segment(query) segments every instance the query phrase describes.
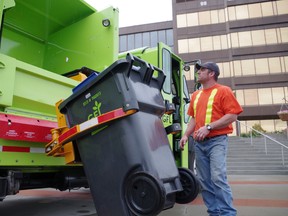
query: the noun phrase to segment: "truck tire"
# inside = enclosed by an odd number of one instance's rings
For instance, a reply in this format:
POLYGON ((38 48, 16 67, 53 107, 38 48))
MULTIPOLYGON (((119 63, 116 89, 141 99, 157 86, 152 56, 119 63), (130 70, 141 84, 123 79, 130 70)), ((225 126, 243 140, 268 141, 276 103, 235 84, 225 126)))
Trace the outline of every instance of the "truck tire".
POLYGON ((176 203, 180 204, 184 204, 192 202, 195 199, 199 193, 200 189, 200 185, 198 180, 194 173, 189 169, 185 168, 178 168, 179 171, 180 181, 182 185, 183 189, 183 191, 177 192, 176 195, 176 203))

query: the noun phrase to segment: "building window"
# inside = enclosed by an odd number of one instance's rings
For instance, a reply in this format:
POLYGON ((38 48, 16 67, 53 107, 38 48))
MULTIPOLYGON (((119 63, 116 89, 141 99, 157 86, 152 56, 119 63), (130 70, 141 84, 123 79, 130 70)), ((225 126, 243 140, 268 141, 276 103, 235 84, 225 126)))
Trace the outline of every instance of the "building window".
POLYGON ((127 48, 127 50, 130 50, 135 49, 134 38, 134 34, 130 35, 128 35, 127 48))
POLYGON ((166 42, 168 46, 173 47, 174 43, 173 38, 173 30, 171 29, 167 30, 166 29, 166 33, 167 41, 166 42))
POLYGON ((123 52, 127 50, 127 36, 125 35, 121 36, 120 35, 120 39, 119 46, 120 46, 119 49, 120 52, 123 52))
POLYGON ((288 0, 283 0, 279 1, 273 1, 260 3, 256 3, 244 5, 233 6, 223 9, 207 11, 195 12, 197 13, 178 14, 176 18, 177 24, 177 28, 181 28, 193 26, 214 24, 223 23, 229 20, 230 21, 258 18, 271 16, 288 14, 288 0))
POLYGON ((195 52, 199 52, 201 51, 201 47, 200 38, 191 38, 193 39, 189 39, 188 41, 189 47, 188 45, 189 49, 189 53, 195 52))
POLYGON ((186 18, 186 14, 180 14, 179 16, 178 14, 176 18, 177 22, 177 28, 180 28, 188 26, 187 25, 186 18))
POLYGON ((277 1, 276 3, 277 7, 277 11, 278 15, 280 15, 287 14, 288 10, 288 0, 284 0, 280 1, 277 1))
POLYGON ((262 13, 264 17, 268 16, 272 16, 274 15, 272 2, 264 2, 266 3, 261 3, 262 13))
POLYGON ((269 69, 270 73, 281 73, 281 65, 280 58, 278 57, 274 57, 276 58, 269 58, 268 61, 269 65, 269 69))
POLYGON ((221 49, 224 50, 229 48, 228 43, 229 42, 229 38, 227 38, 227 35, 221 35, 221 49))
POLYGON ((165 30, 161 30, 163 31, 158 31, 158 42, 162 42, 168 45, 166 41, 166 34, 165 30))
POLYGON ((230 34, 231 42, 231 48, 238 48, 239 46, 239 40, 238 33, 232 33, 230 34))
POLYGON ((259 105, 266 105, 273 104, 272 95, 271 88, 262 88, 264 89, 259 88, 258 91, 259 101, 259 105))
POLYGON ((263 58, 259 59, 255 59, 255 64, 256 74, 259 75, 265 74, 269 74, 269 70, 268 59, 266 58, 263 58))
POLYGON ((142 47, 142 34, 141 33, 137 33, 136 35, 135 33, 135 48, 139 48, 142 47))
POLYGON ((211 20, 210 11, 202 11, 204 12, 199 12, 199 24, 202 25, 207 25, 211 24, 211 20))
POLYGON ((219 23, 223 23, 227 21, 228 21, 226 17, 228 16, 227 13, 227 9, 223 10, 225 9, 220 9, 222 10, 218 10, 219 22, 219 23))
POLYGON ((262 17, 262 13, 261 6, 260 4, 249 4, 248 7, 249 14, 249 18, 255 18, 262 17))
POLYGON ((242 6, 237 6, 236 9, 236 18, 237 20, 244 19, 248 19, 249 17, 248 10, 248 6, 246 5, 240 5, 242 6))
POLYGON ((217 35, 218 36, 214 36, 212 37, 213 43, 213 50, 221 50, 221 36, 217 35))
POLYGON ((212 37, 202 37, 201 39, 200 37, 201 51, 209 51, 213 50, 213 42, 212 37))
POLYGON ((235 7, 228 7, 228 17, 230 21, 232 21, 236 20, 236 14, 235 7))
POLYGON ((245 104, 244 95, 244 91, 242 90, 236 90, 235 92, 237 100, 241 106, 244 106, 245 104))
POLYGON ((158 32, 156 31, 154 31, 150 33, 150 46, 153 47, 157 46, 158 38, 158 32))
POLYGON ((150 36, 149 32, 145 32, 144 34, 143 32, 143 46, 150 46, 150 36))
POLYGON ((256 30, 251 32, 252 34, 252 42, 253 46, 257 46, 261 45, 266 44, 265 37, 265 35, 264 30, 256 30))
POLYGON ((259 104, 258 101, 258 94, 257 89, 245 89, 244 92, 245 105, 248 106, 254 105, 254 106, 259 104))
POLYGON ((276 44, 278 43, 276 29, 265 29, 264 32, 265 32, 266 44, 276 44))
POLYGON ((251 32, 247 31, 249 32, 238 32, 239 44, 240 47, 252 46, 252 39, 251 32))
MULTIPOLYGON (((285 56, 284 59, 284 69, 285 67, 284 71, 288 72, 288 56, 285 56)), ((287 96, 288 96, 288 95, 287 94, 287 96)))
POLYGON ((188 27, 193 26, 198 26, 199 24, 198 13, 191 13, 187 14, 187 25, 188 27))
POLYGON ((243 60, 241 61, 242 71, 242 76, 246 76, 255 75, 255 69, 254 60, 252 59, 248 59, 250 60, 243 60))
POLYGON ((235 76, 242 76, 241 62, 239 61, 233 61, 234 75, 235 76))
POLYGON ((280 28, 281 40, 282 43, 288 43, 288 27, 284 27, 286 28, 280 28))
POLYGON ((218 12, 217 10, 213 10, 212 12, 211 10, 211 24, 218 24, 219 23, 219 19, 218 12))
POLYGON ((223 63, 222 64, 222 68, 220 74, 224 75, 222 76, 225 77, 231 77, 231 72, 230 63, 229 62, 225 62, 223 63))
POLYGON ((273 104, 282 104, 284 102, 283 99, 284 97, 285 99, 284 89, 283 87, 279 87, 277 88, 272 88, 272 94, 273 104))
POLYGON ((183 40, 178 40, 178 51, 180 54, 183 53, 188 53, 188 39, 181 39, 183 40))
MULTIPOLYGON (((270 29, 250 31, 239 32, 233 33, 226 35, 218 35, 221 39, 221 48, 219 45, 219 41, 217 35, 210 37, 200 37, 200 43, 201 51, 223 50, 231 48, 248 47, 267 45, 276 44, 280 44, 284 41, 288 40, 288 28, 278 28, 276 29, 270 29)), ((196 48, 189 51, 192 53, 198 52, 196 48)))

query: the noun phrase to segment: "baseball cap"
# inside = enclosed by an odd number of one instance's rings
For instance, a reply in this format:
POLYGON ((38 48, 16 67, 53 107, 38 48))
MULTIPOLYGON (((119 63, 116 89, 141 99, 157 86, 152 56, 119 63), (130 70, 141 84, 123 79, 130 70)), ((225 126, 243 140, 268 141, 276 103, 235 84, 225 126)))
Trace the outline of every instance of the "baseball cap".
POLYGON ((211 69, 209 70, 214 71, 218 76, 220 73, 220 72, 219 68, 217 64, 213 62, 206 62, 202 64, 195 63, 197 64, 195 65, 198 70, 203 67, 204 68, 211 69))

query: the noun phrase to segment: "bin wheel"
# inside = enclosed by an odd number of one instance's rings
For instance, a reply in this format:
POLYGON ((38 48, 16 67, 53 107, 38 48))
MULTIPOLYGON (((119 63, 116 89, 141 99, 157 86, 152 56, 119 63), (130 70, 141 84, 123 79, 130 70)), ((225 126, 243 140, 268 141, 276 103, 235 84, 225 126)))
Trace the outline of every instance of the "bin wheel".
POLYGON ((183 189, 182 191, 176 193, 176 203, 180 204, 184 204, 192 202, 197 196, 198 195, 200 190, 200 186, 199 182, 194 173, 190 170, 186 168, 178 168, 180 179, 183 189))
POLYGON ((166 195, 165 190, 163 184, 159 181, 153 176, 145 172, 137 172, 132 174, 128 177, 126 186, 125 191, 125 200, 127 205, 131 212, 138 216, 148 216, 156 215, 161 212, 164 206, 165 202, 166 195))

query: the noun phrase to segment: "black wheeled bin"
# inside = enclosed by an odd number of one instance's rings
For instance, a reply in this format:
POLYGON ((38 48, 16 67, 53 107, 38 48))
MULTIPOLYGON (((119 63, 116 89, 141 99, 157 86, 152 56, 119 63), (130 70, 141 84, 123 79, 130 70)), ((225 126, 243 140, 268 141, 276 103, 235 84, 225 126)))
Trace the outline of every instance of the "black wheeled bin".
POLYGON ((98 216, 158 215, 162 210, 173 207, 175 203, 176 192, 182 191, 182 186, 179 177, 179 173, 175 163, 161 118, 165 110, 165 105, 161 94, 161 90, 165 77, 162 71, 129 54, 126 59, 117 61, 98 75, 89 79, 75 88, 72 95, 60 104, 59 109, 66 117, 69 127, 77 125, 91 119, 120 108, 125 111, 138 110, 134 114, 108 122, 80 137, 75 140, 82 160, 98 216))

